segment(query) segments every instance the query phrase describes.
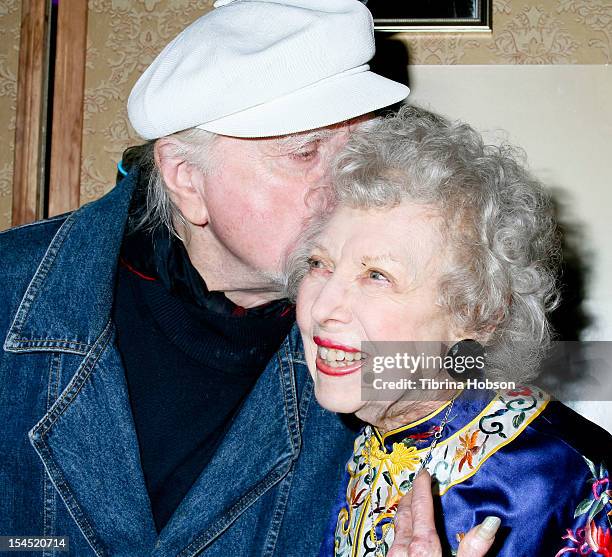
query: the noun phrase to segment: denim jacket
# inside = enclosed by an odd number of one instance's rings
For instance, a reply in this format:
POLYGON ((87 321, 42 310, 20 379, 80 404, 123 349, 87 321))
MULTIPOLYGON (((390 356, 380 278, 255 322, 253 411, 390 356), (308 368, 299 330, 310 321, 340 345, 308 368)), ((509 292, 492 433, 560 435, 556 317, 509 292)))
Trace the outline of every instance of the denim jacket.
POLYGON ((120 356, 115 346, 115 329, 111 316, 115 270, 135 179, 131 173, 103 198, 69 214, 0 233, 0 301, 0 337, 3 342, 0 365, 0 535, 39 536, 69 536, 70 555, 173 556, 316 556, 354 436, 337 415, 322 410, 315 401, 297 330, 293 330, 254 387, 215 454, 162 532, 156 532, 140 463, 138 445, 120 356))

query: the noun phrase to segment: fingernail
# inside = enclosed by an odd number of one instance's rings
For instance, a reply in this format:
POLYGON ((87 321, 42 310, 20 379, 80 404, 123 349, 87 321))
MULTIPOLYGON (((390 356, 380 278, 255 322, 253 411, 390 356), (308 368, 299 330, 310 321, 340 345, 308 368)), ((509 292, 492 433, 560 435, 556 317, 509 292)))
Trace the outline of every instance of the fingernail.
POLYGON ((501 523, 500 518, 493 516, 488 516, 481 524, 477 531, 477 535, 482 539, 489 540, 494 537, 501 523))

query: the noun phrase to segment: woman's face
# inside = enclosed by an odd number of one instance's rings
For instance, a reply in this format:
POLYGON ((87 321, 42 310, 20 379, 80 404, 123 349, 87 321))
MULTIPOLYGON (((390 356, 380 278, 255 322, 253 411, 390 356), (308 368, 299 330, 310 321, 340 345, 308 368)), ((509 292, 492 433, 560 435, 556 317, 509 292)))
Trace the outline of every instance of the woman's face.
POLYGON ((372 417, 384 415, 391 403, 361 401, 361 341, 455 341, 458 337, 454 332, 450 319, 438 304, 439 282, 445 268, 445 251, 440 231, 440 218, 431 207, 404 202, 395 208, 382 210, 362 210, 339 207, 319 236, 310 255, 310 269, 300 286, 297 299, 297 319, 303 338, 307 364, 315 382, 317 399, 322 406, 334 412, 355 413, 363 420, 373 422, 372 417))

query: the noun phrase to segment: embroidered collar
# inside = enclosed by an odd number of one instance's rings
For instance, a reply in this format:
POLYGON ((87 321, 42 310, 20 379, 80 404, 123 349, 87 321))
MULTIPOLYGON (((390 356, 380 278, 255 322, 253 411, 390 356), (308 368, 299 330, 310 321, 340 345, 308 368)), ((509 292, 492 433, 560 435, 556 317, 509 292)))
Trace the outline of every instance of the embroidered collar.
MULTIPOLYGON (((386 451, 392 451, 394 444, 401 443, 409 447, 414 446, 418 450, 427 449, 431 443, 435 434, 440 428, 440 424, 450 401, 441 402, 439 407, 427 415, 406 425, 394 429, 382 435, 375 427, 374 432, 379 444, 384 447, 386 451)), ((455 398, 455 402, 447 423, 442 434, 442 439, 448 438, 463 428, 490 403, 495 395, 493 391, 462 391, 455 398)))
MULTIPOLYGON (((445 414, 443 405, 421 420, 387 433, 384 438, 379 435, 369 439, 373 446, 367 447, 367 437, 363 431, 355 441, 353 455, 347 464, 348 482, 343 506, 339 510, 334 537, 336 557, 364 557, 372 555, 373 547, 370 535, 372 528, 385 547, 390 547, 394 536, 393 517, 400 499, 410 488, 421 458, 426 454, 431 440, 417 438, 437 427, 445 414), (368 455, 372 455, 373 482, 370 486, 367 461, 368 455), (367 511, 374 508, 374 517, 367 511)), ((536 387, 524 386, 514 390, 495 393, 483 392, 483 396, 475 398, 464 391, 457 397, 451 415, 456 418, 446 426, 441 439, 433 450, 431 459, 426 467, 435 479, 441 495, 475 474, 490 457, 521 434, 525 429, 547 406, 549 396, 536 387)))

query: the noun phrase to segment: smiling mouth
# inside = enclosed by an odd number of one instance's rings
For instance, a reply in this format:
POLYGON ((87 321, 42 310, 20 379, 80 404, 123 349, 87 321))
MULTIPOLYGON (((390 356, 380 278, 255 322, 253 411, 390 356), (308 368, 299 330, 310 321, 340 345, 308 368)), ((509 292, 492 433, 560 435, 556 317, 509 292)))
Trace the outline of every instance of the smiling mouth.
POLYGON ((317 345, 317 350, 316 365, 318 370, 327 375, 338 376, 348 375, 357 371, 361 368, 365 354, 355 349, 334 344, 316 337, 313 339, 317 345))

